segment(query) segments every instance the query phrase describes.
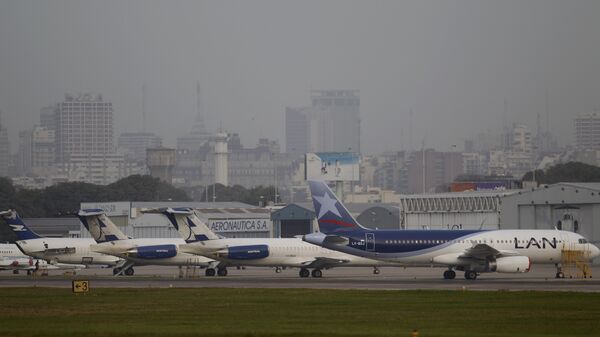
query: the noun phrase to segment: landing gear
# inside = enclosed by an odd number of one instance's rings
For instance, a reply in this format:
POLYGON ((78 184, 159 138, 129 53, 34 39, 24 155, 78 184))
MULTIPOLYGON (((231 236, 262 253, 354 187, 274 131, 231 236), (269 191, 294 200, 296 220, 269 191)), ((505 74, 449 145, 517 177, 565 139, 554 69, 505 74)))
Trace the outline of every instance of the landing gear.
POLYGON ((276 267, 275 270, 276 273, 281 273, 282 272, 282 268, 280 267, 276 267))
POLYGON ((305 268, 301 268, 299 272, 299 276, 302 278, 305 278, 310 276, 310 274, 309 270, 305 268))
POLYGON ((311 274, 312 274, 312 277, 319 278, 323 277, 322 276, 322 271, 319 269, 314 269, 311 274))
POLYGON ((219 268, 217 271, 217 275, 220 276, 227 276, 228 272, 226 268, 219 268))
POLYGON ((114 268, 113 271, 113 275, 115 276, 119 274, 121 270, 121 268, 114 268))
POLYGON ((19 270, 15 270, 17 269, 13 270, 13 274, 16 275, 20 274, 19 273, 19 270))
POLYGON ((465 271, 464 278, 468 280, 475 280, 477 277, 478 276, 476 272, 468 270, 469 271, 465 271))
POLYGON ((124 273, 126 276, 130 276, 134 275, 134 269, 131 267, 127 268, 124 272, 124 273))
MULTIPOLYGON (((444 279, 455 279, 456 275, 456 272, 452 270, 446 270, 443 274, 444 279)), ((466 273, 465 276, 466 278, 466 273)))
POLYGON ((378 267, 374 267, 373 272, 373 274, 377 275, 380 274, 380 271, 378 267))
POLYGON ((207 268, 205 271, 205 276, 211 277, 216 275, 216 270, 213 268, 207 268))
POLYGON ((555 264, 556 268, 556 273, 555 278, 564 278, 565 276, 562 270, 562 265, 558 264, 555 264))

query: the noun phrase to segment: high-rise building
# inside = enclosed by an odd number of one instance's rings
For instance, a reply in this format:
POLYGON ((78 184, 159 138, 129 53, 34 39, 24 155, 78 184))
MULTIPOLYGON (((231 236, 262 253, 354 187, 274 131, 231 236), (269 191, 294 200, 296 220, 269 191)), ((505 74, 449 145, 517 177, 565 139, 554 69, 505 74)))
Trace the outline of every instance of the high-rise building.
POLYGON ((19 150, 17 158, 17 167, 19 175, 24 176, 24 175, 43 176, 50 175, 53 166, 55 162, 55 135, 54 130, 50 130, 44 127, 35 127, 31 129, 19 132, 19 150))
POLYGON ((579 149, 600 149, 600 112, 594 112, 582 113, 578 115, 574 122, 576 146, 579 149))
POLYGON ((52 106, 43 107, 40 111, 40 126, 49 130, 55 130, 56 128, 56 114, 57 106, 55 105, 50 105, 52 106))
POLYGON ((326 152, 355 152, 360 153, 360 99, 357 90, 311 90, 312 110, 312 115, 310 119, 309 134, 308 140, 315 143, 309 144, 309 151, 326 152))
POLYGON ((145 132, 130 132, 128 133, 122 133, 118 138, 118 142, 117 142, 119 151, 125 154, 125 158, 127 161, 138 162, 144 164, 146 163, 146 159, 147 149, 159 148, 162 147, 162 138, 153 133, 145 132))
POLYGON ((424 149, 426 150, 413 152, 408 164, 408 193, 426 193, 431 192, 443 185, 451 182, 459 175, 464 173, 463 160, 462 153, 456 152, 438 152, 432 149, 424 149))
POLYGON ((514 124, 512 131, 512 151, 531 155, 533 150, 533 140, 531 131, 529 127, 525 125, 521 124, 514 124))
POLYGON ((74 96, 66 94, 64 102, 58 103, 55 114, 56 122, 56 149, 57 161, 61 162, 68 161, 71 155, 92 154, 106 154, 114 152, 113 141, 113 106, 112 102, 105 102, 100 94, 97 95, 87 93, 74 96))
POLYGON ((296 108, 286 107, 285 125, 286 149, 286 153, 293 157, 303 156, 308 150, 309 124, 308 122, 311 108, 306 107, 302 108, 296 108))

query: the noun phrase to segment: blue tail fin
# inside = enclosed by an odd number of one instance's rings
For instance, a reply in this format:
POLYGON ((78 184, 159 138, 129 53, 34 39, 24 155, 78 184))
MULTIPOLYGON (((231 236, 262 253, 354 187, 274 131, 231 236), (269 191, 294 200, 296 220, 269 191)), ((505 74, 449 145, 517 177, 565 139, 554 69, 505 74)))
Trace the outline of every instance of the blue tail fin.
POLYGON ((82 223, 86 228, 97 243, 130 239, 130 237, 126 236, 106 215, 102 209, 87 209, 85 210, 80 210, 77 215, 82 223))
POLYGON ((171 223, 178 231, 181 237, 188 243, 193 243, 191 242, 219 239, 219 237, 211 231, 202 220, 200 220, 191 208, 162 208, 158 209, 150 209, 142 210, 142 213, 159 213, 165 215, 171 223))
POLYGON ((6 211, 0 212, 0 216, 2 216, 6 222, 17 236, 18 240, 27 240, 41 238, 39 235, 32 230, 24 223, 15 210, 8 210, 6 211))
POLYGON ((341 231, 347 230, 366 229, 357 222, 327 185, 324 181, 314 181, 310 180, 308 181, 311 192, 314 207, 321 232, 326 234, 341 231))

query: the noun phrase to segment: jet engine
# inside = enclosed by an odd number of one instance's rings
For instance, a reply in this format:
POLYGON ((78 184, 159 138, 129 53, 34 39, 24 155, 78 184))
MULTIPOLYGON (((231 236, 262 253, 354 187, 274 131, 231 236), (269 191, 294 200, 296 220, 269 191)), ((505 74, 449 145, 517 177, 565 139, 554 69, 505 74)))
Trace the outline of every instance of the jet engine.
POLYGON ((135 258, 146 259, 160 259, 169 258, 173 257, 177 255, 177 249, 176 245, 170 244, 165 245, 141 246, 131 249, 127 251, 127 255, 135 258))
POLYGON ((215 256, 219 257, 226 258, 234 260, 248 260, 265 258, 269 256, 269 249, 268 245, 248 245, 246 246, 232 246, 222 250, 217 251, 215 256))

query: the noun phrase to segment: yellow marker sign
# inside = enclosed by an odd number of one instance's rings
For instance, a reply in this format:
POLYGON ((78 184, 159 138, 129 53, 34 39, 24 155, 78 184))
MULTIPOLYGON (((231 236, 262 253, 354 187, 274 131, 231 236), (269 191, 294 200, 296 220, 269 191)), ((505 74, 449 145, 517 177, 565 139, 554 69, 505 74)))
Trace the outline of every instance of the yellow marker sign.
POLYGON ((72 292, 75 293, 85 293, 89 292, 89 281, 79 280, 76 280, 72 281, 72 292))

